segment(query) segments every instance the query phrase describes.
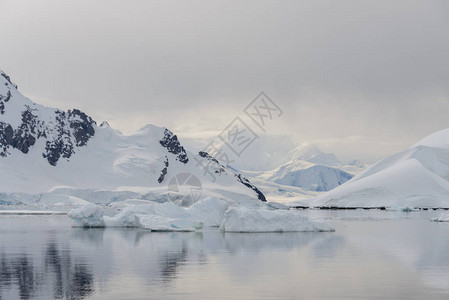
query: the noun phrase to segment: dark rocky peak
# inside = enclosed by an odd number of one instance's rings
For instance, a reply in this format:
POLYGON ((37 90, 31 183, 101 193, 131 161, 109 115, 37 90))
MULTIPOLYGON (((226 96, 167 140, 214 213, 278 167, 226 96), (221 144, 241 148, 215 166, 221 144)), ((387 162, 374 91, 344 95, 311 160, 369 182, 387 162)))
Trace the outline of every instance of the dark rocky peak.
POLYGON ((164 133, 164 137, 160 140, 160 144, 167 149, 168 152, 175 155, 177 160, 185 164, 189 161, 189 159, 186 152, 184 148, 180 143, 176 135, 173 134, 170 130, 166 129, 165 129, 164 133))
POLYGON ((5 95, 0 94, 0 113, 3 115, 5 112, 5 103, 6 103, 10 100, 11 96, 11 94, 10 90, 8 90, 5 95))
POLYGON ((31 146, 33 146, 38 138, 47 136, 43 127, 43 122, 37 119, 37 116, 32 112, 36 111, 28 106, 24 106, 27 108, 21 113, 21 123, 18 128, 13 128, 10 124, 0 121, 0 156, 5 157, 9 154, 8 149, 11 147, 17 149, 23 153, 28 153, 31 146))
POLYGON ((266 198, 262 192, 246 178, 244 177, 240 174, 235 174, 236 177, 238 181, 247 187, 253 190, 257 195, 259 200, 266 202, 266 198))
POLYGON ((165 158, 164 163, 164 167, 161 171, 161 173, 158 179, 158 183, 162 183, 163 182, 168 171, 169 163, 168 157, 166 155, 165 158))
POLYGON ((86 145, 90 138, 95 135, 95 130, 96 122, 84 113, 77 109, 73 109, 66 112, 59 110, 55 110, 56 118, 56 123, 54 127, 50 129, 50 133, 47 138, 45 150, 42 157, 46 158, 51 165, 55 166, 60 158, 64 158, 69 159, 75 152, 76 147, 81 147, 86 145))
POLYGON ((225 172, 226 170, 226 168, 221 164, 220 164, 218 160, 206 152, 204 151, 200 151, 198 154, 199 156, 208 160, 209 161, 209 165, 208 163, 207 167, 212 169, 212 171, 216 174, 220 174, 225 172))
POLYGON ((109 124, 107 121, 103 121, 100 125, 99 127, 103 128, 107 128, 111 126, 109 124))
MULTIPOLYGON (((221 164, 220 164, 218 160, 206 152, 205 151, 201 151, 197 154, 201 157, 208 160, 209 164, 207 165, 207 169, 208 168, 216 174, 219 174, 226 173, 227 168, 226 168, 221 164)), ((266 202, 266 198, 262 192, 246 178, 242 176, 242 175, 231 170, 230 170, 232 174, 236 177, 237 181, 254 191, 257 195, 259 200, 266 202)))
POLYGON ((8 83, 14 87, 16 89, 18 89, 18 86, 12 82, 9 76, 2 71, 0 69, 0 76, 4 77, 5 78, 7 82, 6 84, 8 84, 8 83))
POLYGON ((95 133, 94 125, 96 125, 95 121, 84 113, 77 109, 73 109, 68 111, 68 116, 67 116, 70 127, 73 129, 73 133, 76 142, 76 146, 83 146, 87 144, 87 142, 95 133))

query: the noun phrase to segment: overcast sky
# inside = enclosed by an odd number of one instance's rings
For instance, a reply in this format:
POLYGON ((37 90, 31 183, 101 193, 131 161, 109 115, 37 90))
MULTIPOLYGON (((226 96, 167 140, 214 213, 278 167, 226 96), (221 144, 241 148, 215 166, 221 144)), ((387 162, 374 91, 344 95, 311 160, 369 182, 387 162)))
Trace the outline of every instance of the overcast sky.
POLYGON ((33 0, 0 0, 0 68, 12 77, 24 94, 39 103, 60 108, 80 108, 100 122, 105 119, 114 127, 128 134, 148 123, 168 127, 182 136, 192 136, 196 132, 204 132, 212 136, 227 126, 260 91, 265 91, 284 111, 282 117, 268 124, 266 133, 291 135, 299 143, 319 143, 324 150, 334 152, 344 159, 356 158, 371 162, 409 146, 428 134, 449 127, 449 1, 409 0, 389 1, 199 1, 33 0))

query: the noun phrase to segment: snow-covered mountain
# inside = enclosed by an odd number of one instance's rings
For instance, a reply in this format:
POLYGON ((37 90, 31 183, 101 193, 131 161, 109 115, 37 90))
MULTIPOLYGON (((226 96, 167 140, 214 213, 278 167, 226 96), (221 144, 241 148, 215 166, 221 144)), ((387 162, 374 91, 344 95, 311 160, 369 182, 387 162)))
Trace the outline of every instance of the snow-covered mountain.
POLYGON ((342 164, 334 153, 326 153, 321 151, 317 145, 313 144, 305 147, 298 147, 294 150, 292 155, 295 160, 301 160, 320 165, 335 166, 341 166, 342 164))
POLYGON ((315 145, 310 145, 306 147, 298 147, 289 154, 294 157, 289 161, 274 169, 269 171, 257 173, 255 177, 259 180, 262 180, 284 186, 283 189, 287 186, 299 187, 306 191, 319 192, 325 192, 333 189, 349 180, 362 171, 365 167, 363 163, 355 161, 350 165, 343 164, 333 153, 324 153, 315 145))
POLYGON ((90 117, 77 109, 66 111, 50 108, 34 103, 19 92, 17 87, 5 73, 0 72, 0 192, 4 200, 14 193, 38 194, 63 193, 77 197, 81 192, 84 200, 90 200, 93 191, 101 190, 106 191, 142 193, 155 192, 162 193, 167 191, 167 183, 178 174, 189 173, 199 178, 204 193, 208 193, 223 197, 237 196, 243 198, 265 200, 264 195, 243 176, 225 168, 205 152, 193 153, 184 148, 176 136, 168 129, 150 125, 145 126, 135 134, 127 136, 112 128, 104 121, 100 126, 90 117))
POLYGON ((319 192, 328 191, 342 184, 351 179, 354 175, 339 169, 325 165, 316 164, 301 160, 296 160, 281 166, 270 172, 266 172, 263 176, 267 181, 290 186, 301 187, 307 190, 319 192))
POLYGON ((216 138, 221 132, 198 132, 194 133, 180 135, 183 141, 183 145, 188 147, 190 149, 195 149, 198 151, 206 149, 212 140, 214 141, 214 146, 221 149, 229 155, 229 162, 223 160, 222 163, 225 164, 229 163, 232 167, 239 170, 254 171, 269 171, 283 164, 291 158, 287 153, 295 149, 296 144, 288 134, 271 134, 258 132, 258 136, 252 143, 249 148, 242 152, 240 156, 234 155, 223 142, 216 138))
POLYGON ((410 148, 387 158, 373 165, 348 182, 335 189, 308 202, 302 202, 297 204, 306 204, 317 207, 391 207, 442 208, 449 208, 449 128, 433 134, 425 138, 410 148))

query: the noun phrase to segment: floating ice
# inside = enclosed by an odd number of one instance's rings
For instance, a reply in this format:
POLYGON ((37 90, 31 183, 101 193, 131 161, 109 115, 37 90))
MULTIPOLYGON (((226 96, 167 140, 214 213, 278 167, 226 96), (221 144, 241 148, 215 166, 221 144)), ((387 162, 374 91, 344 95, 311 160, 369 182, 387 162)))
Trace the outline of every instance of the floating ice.
POLYGON ((251 209, 243 207, 238 207, 227 210, 220 228, 222 231, 231 232, 288 232, 311 231, 335 231, 329 224, 313 221, 293 211, 275 210, 277 211, 251 209))
POLYGON ((90 203, 82 207, 76 209, 72 209, 68 214, 69 217, 73 219, 77 227, 104 227, 103 208, 97 205, 91 204, 90 203))
POLYGON ((433 218, 429 219, 430 221, 435 222, 449 222, 449 214, 442 214, 437 218, 433 218))
POLYGON ((116 208, 121 209, 121 211, 113 216, 103 216, 104 210, 102 207, 91 204, 89 204, 81 208, 72 210, 68 216, 74 219, 76 226, 87 227, 136 227, 148 229, 155 231, 193 231, 202 229, 205 226, 220 226, 224 217, 224 213, 228 208, 228 202, 212 197, 208 197, 197 202, 189 208, 180 207, 171 202, 160 203, 149 201, 144 201, 126 200, 121 203, 114 204, 116 208))
POLYGON ((180 207, 171 202, 159 203, 150 201, 146 204, 130 204, 123 206, 121 211, 114 216, 103 216, 104 208, 91 204, 71 211, 68 216, 75 220, 76 226, 89 227, 133 227, 142 228, 154 231, 193 231, 200 230, 205 226, 220 226, 222 231, 235 232, 280 232, 303 231, 334 231, 330 225, 314 221, 302 216, 298 212, 279 209, 274 211, 268 209, 244 207, 245 206, 232 207, 225 201, 212 197, 199 201, 189 208, 180 207))
POLYGON ((139 220, 141 228, 149 229, 152 231, 193 231, 200 230, 204 227, 202 222, 194 221, 186 219, 175 219, 167 217, 154 215, 138 215, 139 220))
POLYGON ((187 210, 193 220, 194 219, 201 220, 205 226, 215 227, 219 227, 224 219, 224 215, 229 206, 227 202, 214 197, 208 197, 197 202, 189 208, 187 210))

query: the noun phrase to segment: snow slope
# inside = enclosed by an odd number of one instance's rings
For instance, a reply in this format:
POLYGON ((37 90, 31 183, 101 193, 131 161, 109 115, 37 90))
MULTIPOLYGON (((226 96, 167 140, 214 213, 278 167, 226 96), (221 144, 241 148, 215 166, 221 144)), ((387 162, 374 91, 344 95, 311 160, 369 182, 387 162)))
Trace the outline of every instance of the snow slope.
POLYGON ((27 204, 40 203, 44 205, 57 203, 56 197, 65 198, 67 203, 76 204, 75 199, 79 198, 92 202, 105 202, 134 197, 166 194, 170 180, 180 173, 186 173, 198 178, 204 195, 251 200, 257 199, 265 201, 264 195, 244 177, 224 167, 206 153, 193 153, 184 148, 176 136, 170 130, 152 125, 147 125, 134 134, 127 136, 112 128, 104 121, 99 127, 96 122, 84 113, 76 109, 66 111, 42 106, 34 103, 19 92, 16 86, 6 74, 0 71, 0 204, 27 204))
POLYGON ((318 165, 313 163, 300 160, 296 160, 283 165, 276 169, 270 172, 267 172, 262 175, 267 181, 290 186, 301 187, 307 190, 319 192, 328 191, 342 184, 351 179, 354 175, 351 174, 337 168, 324 165, 318 165))
POLYGON ((393 155, 375 164, 345 184, 323 195, 317 197, 307 202, 301 201, 302 205, 306 204, 316 207, 406 207, 429 208, 449 208, 449 128, 431 135, 425 138, 407 150, 393 155))

